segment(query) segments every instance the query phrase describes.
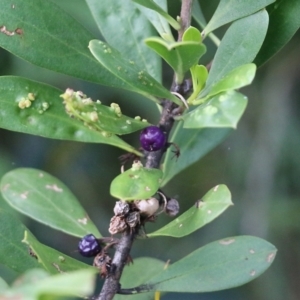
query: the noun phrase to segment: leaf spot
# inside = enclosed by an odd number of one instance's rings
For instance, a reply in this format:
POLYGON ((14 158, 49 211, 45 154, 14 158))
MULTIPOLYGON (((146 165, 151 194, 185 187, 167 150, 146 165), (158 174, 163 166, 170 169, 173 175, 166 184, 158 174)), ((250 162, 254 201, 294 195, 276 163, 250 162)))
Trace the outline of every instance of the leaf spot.
POLYGON ((254 254, 256 252, 252 249, 251 249, 248 251, 252 254, 254 254))
POLYGON ((223 240, 219 241, 219 242, 221 245, 225 245, 226 246, 231 244, 235 242, 235 239, 227 239, 223 240))
POLYGON ((146 191, 151 191, 151 190, 147 185, 145 188, 146 191))
POLYGON ((46 185, 46 188, 52 190, 56 192, 62 192, 63 190, 64 189, 60 188, 55 184, 51 185, 46 185))
POLYGON ((2 191, 5 192, 10 186, 10 184, 6 184, 2 187, 2 191))
POLYGON ((253 269, 250 273, 250 276, 255 276, 256 275, 256 271, 254 270, 253 269))
POLYGON ((180 224, 179 227, 180 228, 184 225, 182 224, 180 224))
POLYGON ((219 186, 218 184, 213 190, 215 192, 218 190, 219 186))
POLYGON ((210 210, 208 210, 207 213, 210 214, 213 212, 210 210))
POLYGON ((275 253, 270 253, 267 258, 267 262, 271 263, 273 260, 275 256, 275 253))
POLYGON ((44 177, 44 174, 43 173, 39 173, 39 177, 42 178, 44 177))
POLYGON ((77 222, 84 224, 82 225, 86 225, 88 220, 86 219, 88 218, 84 218, 76 220, 79 221, 77 222))
POLYGON ((27 198, 29 191, 26 191, 19 196, 23 199, 27 199, 27 198))
POLYGON ((216 106, 209 105, 204 108, 204 113, 211 116, 212 115, 216 114, 218 112, 218 108, 214 107, 216 106))

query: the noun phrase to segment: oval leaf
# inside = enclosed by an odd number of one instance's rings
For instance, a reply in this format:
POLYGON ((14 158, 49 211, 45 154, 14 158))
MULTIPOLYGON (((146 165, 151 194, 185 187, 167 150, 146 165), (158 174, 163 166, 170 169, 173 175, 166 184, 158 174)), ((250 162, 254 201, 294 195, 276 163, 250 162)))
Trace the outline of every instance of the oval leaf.
POLYGON ((87 269, 95 271, 96 269, 93 267, 75 259, 64 254, 56 250, 41 243, 29 232, 25 230, 25 235, 23 234, 24 238, 22 242, 28 245, 30 248, 32 255, 34 255, 39 263, 39 266, 44 268, 48 272, 51 274, 65 273, 67 272, 74 271, 82 269, 87 269))
POLYGON ((247 64, 240 66, 229 72, 226 76, 222 78, 216 83, 212 86, 207 96, 203 99, 201 99, 193 101, 193 104, 197 104, 198 102, 202 103, 208 98, 215 95, 219 94, 219 93, 231 90, 235 90, 251 84, 255 76, 256 71, 256 67, 254 63, 250 64, 247 64))
POLYGON ((229 127, 236 128, 237 124, 245 110, 247 105, 247 97, 240 93, 233 91, 228 91, 215 96, 206 103, 198 107, 194 110, 187 114, 183 116, 184 122, 184 128, 193 128, 222 127, 229 127))
POLYGON ((163 174, 161 170, 144 168, 143 167, 136 170, 135 168, 130 169, 119 175, 113 180, 110 187, 110 191, 111 195, 124 201, 127 200, 134 200, 145 199, 149 198, 155 194, 160 186, 160 184, 163 174))
POLYGON ((160 97, 169 99, 175 103, 180 104, 180 100, 166 89, 145 71, 137 66, 136 66, 134 61, 124 58, 124 56, 116 50, 111 47, 107 44, 99 40, 92 40, 89 44, 89 48, 91 52, 98 61, 104 67, 110 72, 120 79, 125 83, 132 86, 132 90, 142 94, 147 97, 156 102, 159 101, 154 97, 160 97))
POLYGON ((28 229, 17 219, 14 216, 3 210, 0 210, 0 228, 1 226, 0 235, 1 239, 0 248, 0 264, 9 268, 13 270, 18 273, 22 273, 29 269, 36 268, 40 267, 37 260, 31 256, 30 256, 28 247, 21 242, 24 236, 24 231, 28 229))
POLYGON ((92 232, 97 237, 101 236, 97 228, 88 217, 85 211, 70 190, 58 179, 43 171, 32 169, 21 168, 11 171, 4 176, 1 181, 0 186, 1 191, 4 198, 11 206, 20 212, 46 225, 74 236, 81 237, 92 232))
POLYGON ((6 50, 23 59, 41 67, 86 80, 114 87, 132 90, 132 87, 109 72, 96 61, 87 48, 89 41, 95 37, 90 33, 72 17, 62 9, 51 1, 37 0, 15 0, 12 5, 11 0, 0 0, 1 5, 0 16, 1 21, 0 44, 6 50), (66 28, 72 29, 72 33, 67 32, 66 28))
POLYGON ((189 129, 183 129, 183 122, 179 122, 173 134, 171 141, 175 143, 180 149, 181 154, 177 161, 172 159, 174 155, 171 151, 167 151, 166 157, 163 166, 164 177, 161 186, 163 186, 167 183, 176 175, 197 161, 206 154, 212 149, 223 141, 232 131, 232 129, 218 128, 189 129))
POLYGON ((131 60, 134 60, 139 67, 146 70, 156 79, 160 82, 161 80, 161 61, 143 42, 144 39, 155 34, 155 31, 145 16, 137 9, 135 4, 130 0, 122 0, 121 2, 118 0, 101 0, 101 3, 97 0, 85 0, 103 36, 108 43, 119 51, 126 57, 131 60))
MULTIPOLYGON (((200 58, 206 51, 205 45, 201 43, 201 41, 196 42, 194 41, 186 41, 169 43, 162 39, 157 37, 153 37, 145 40, 145 43, 157 53, 172 67, 176 74, 176 80, 179 84, 183 81, 185 72, 187 72, 193 65, 197 64, 200 58)), ((186 38, 189 38, 189 34, 187 34, 186 38)))
POLYGON ((262 239, 250 236, 237 236, 213 242, 193 252, 175 263, 170 265, 167 269, 159 273, 146 284, 151 286, 152 290, 158 290, 162 292, 195 292, 195 293, 216 291, 236 287, 251 281, 257 277, 269 268, 275 257, 277 249, 273 245, 262 239))
POLYGON ((277 0, 262 0, 250 1, 228 0, 221 0, 214 14, 204 30, 205 35, 214 30, 226 24, 236 20, 250 15, 262 9, 268 5, 276 1, 277 0))
POLYGON ((268 7, 268 11, 270 16, 270 25, 268 29, 267 35, 263 45, 254 62, 259 66, 260 66, 273 56, 277 52, 288 42, 300 27, 300 1, 296 0, 281 0, 268 7))
POLYGON ((196 202, 195 206, 194 206, 170 223, 156 231, 147 235, 148 237, 165 236, 170 236, 179 238, 190 234, 195 231, 207 224, 216 218, 226 210, 229 206, 234 204, 231 201, 231 195, 229 189, 224 185, 218 185, 212 189, 200 200, 196 202))
POLYGON ((225 34, 217 51, 212 64, 207 81, 206 86, 199 96, 203 97, 206 96, 209 92, 212 86, 226 76, 229 72, 242 65, 247 64, 252 62, 260 49, 265 38, 268 26, 268 14, 264 9, 254 14, 234 22, 229 28, 225 34))
POLYGON ((24 78, 7 76, 8 77, 0 77, 0 103, 1 107, 0 114, 0 127, 10 130, 20 132, 37 135, 49 138, 69 140, 83 142, 102 143, 112 145, 118 147, 127 151, 136 153, 140 155, 135 149, 115 135, 105 135, 98 131, 90 129, 81 122, 71 118, 67 115, 60 96, 62 92, 53 87, 40 83, 28 80, 24 78), (30 101, 30 107, 21 109, 19 106, 21 101, 27 98, 29 94, 33 94, 34 100, 30 101))

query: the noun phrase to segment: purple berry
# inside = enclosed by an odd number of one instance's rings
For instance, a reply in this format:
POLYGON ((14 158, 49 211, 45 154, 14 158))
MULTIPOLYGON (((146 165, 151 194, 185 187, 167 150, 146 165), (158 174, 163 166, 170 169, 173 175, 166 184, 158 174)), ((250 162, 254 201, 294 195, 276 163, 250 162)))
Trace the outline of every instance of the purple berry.
POLYGON ((140 142, 143 149, 149 151, 156 151, 162 149, 165 145, 166 141, 166 137, 162 130, 159 127, 155 126, 150 126, 143 129, 140 135, 140 142))
POLYGON ((98 241, 94 235, 92 234, 88 234, 81 239, 78 245, 78 249, 80 254, 83 256, 87 257, 91 257, 95 256, 101 251, 101 247, 98 241))

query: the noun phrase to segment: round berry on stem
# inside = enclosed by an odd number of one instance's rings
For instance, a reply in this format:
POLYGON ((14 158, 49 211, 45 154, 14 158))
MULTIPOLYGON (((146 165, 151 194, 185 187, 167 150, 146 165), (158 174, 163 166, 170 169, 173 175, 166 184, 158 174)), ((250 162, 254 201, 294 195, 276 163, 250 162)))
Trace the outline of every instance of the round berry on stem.
POLYGON ((89 234, 85 236, 79 241, 78 247, 79 253, 83 256, 87 257, 91 257, 95 256, 99 253, 101 252, 101 246, 96 238, 93 234, 89 234))
POLYGON ((156 151, 162 149, 165 145, 166 141, 166 137, 162 130, 159 127, 155 126, 150 126, 143 129, 140 135, 140 142, 143 149, 147 151, 156 151))

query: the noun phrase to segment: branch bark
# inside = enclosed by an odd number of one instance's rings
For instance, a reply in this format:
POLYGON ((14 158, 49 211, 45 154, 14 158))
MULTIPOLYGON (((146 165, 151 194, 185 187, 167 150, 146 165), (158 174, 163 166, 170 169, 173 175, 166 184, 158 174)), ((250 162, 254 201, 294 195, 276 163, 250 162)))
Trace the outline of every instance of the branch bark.
MULTIPOLYGON (((109 275, 105 281, 101 292, 99 296, 94 299, 97 300, 109 300, 113 299, 114 295, 119 292, 121 287, 119 282, 122 274, 123 269, 128 259, 136 232, 132 232, 131 230, 127 230, 121 238, 118 244, 113 258, 109 275)), ((173 115, 172 113, 174 109, 178 107, 175 103, 167 100, 163 100, 162 103, 163 108, 158 126, 165 132, 167 139, 174 123, 173 115)), ((180 16, 181 28, 178 32, 178 41, 182 41, 182 36, 185 30, 190 26, 192 5, 193 0, 182 0, 182 3, 180 16)), ((164 149, 158 151, 145 153, 145 161, 146 159, 145 167, 150 168, 159 168, 162 157, 164 153, 164 149)), ((183 85, 177 85, 174 79, 170 90, 173 92, 183 93, 183 85)))

